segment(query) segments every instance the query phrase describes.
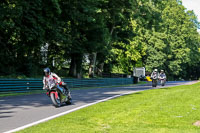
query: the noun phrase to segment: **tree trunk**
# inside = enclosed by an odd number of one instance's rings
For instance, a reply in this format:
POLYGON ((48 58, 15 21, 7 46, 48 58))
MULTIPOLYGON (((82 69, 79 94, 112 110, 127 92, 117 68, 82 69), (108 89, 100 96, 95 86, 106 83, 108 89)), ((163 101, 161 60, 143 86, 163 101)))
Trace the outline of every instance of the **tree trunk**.
POLYGON ((76 60, 76 65, 77 63, 76 69, 77 75, 76 76, 77 78, 81 78, 82 76, 82 65, 83 55, 82 54, 78 54, 76 60))
POLYGON ((104 63, 101 63, 99 66, 99 68, 98 75, 102 77, 103 67, 104 69, 104 63))
POLYGON ((75 56, 73 54, 71 57, 70 69, 69 72, 69 76, 74 77, 76 77, 77 73, 76 71, 76 67, 75 56))
POLYGON ((89 77, 92 77, 92 66, 90 62, 89 67, 89 77))
POLYGON ((95 71, 96 63, 96 59, 97 53, 96 52, 92 54, 94 55, 93 59, 93 78, 95 75, 95 71))
POLYGON ((90 59, 89 70, 89 77, 94 77, 95 75, 96 59, 97 53, 96 52, 92 54, 91 54, 89 58, 90 59))
POLYGON ((83 77, 82 76, 82 58, 83 58, 82 54, 78 53, 75 53, 71 55, 71 60, 70 67, 69 76, 79 78, 83 77))

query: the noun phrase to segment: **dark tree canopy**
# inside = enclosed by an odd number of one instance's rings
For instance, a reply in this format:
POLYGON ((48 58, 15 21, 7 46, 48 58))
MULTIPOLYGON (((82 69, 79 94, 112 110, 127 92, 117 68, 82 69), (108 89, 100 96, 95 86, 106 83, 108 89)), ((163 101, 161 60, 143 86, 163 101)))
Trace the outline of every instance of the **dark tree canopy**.
POLYGON ((31 1, 13 0, 3 0, 0 4, 0 66, 0 74, 4 77, 8 76, 15 77, 19 75, 23 75, 27 77, 34 77, 42 75, 42 69, 47 66, 62 76, 78 77, 99 75, 103 72, 111 72, 131 74, 133 67, 146 67, 146 70, 150 72, 155 68, 164 69, 171 79, 196 79, 200 77, 200 71, 199 67, 200 63, 200 35, 197 31, 200 26, 196 16, 193 11, 187 11, 185 7, 181 4, 181 0, 167 0, 163 1, 153 0, 78 0, 35 0, 31 1))

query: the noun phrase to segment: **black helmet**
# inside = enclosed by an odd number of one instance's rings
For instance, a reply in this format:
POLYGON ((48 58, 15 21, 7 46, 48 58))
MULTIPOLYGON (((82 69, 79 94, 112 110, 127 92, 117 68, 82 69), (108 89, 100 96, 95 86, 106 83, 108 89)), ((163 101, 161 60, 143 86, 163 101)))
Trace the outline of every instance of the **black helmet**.
POLYGON ((45 68, 44 71, 45 75, 49 75, 50 73, 50 69, 49 68, 45 68))

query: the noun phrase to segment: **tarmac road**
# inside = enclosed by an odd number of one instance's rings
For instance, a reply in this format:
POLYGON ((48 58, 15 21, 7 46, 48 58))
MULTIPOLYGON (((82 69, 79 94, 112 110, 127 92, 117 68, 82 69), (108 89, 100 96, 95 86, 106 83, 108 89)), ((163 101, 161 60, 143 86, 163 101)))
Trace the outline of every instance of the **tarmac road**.
MULTIPOLYGON (((8 97, 0 98, 0 133, 5 132, 9 132, 12 130, 23 126, 43 119, 53 116, 57 114, 75 109, 82 106, 91 104, 100 100, 115 96, 126 93, 133 93, 149 89, 156 89, 151 87, 151 84, 148 84, 144 85, 136 85, 125 87, 103 88, 90 89, 78 90, 72 90, 71 92, 73 100, 73 104, 71 105, 66 105, 62 106, 59 108, 55 108, 52 104, 50 98, 45 95, 47 94, 39 94, 20 96, 8 97)), ((179 81, 175 82, 167 82, 165 87, 181 85, 186 84, 192 84, 198 82, 196 81, 179 81)), ((162 88, 159 84, 159 86, 155 88, 162 88)))

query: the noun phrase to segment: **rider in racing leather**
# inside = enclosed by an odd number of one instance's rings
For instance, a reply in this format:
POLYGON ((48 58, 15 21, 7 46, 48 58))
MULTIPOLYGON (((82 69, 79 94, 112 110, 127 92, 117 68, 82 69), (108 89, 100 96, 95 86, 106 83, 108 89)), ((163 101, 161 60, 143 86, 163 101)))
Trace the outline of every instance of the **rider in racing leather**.
POLYGON ((159 78, 159 74, 157 69, 154 69, 154 70, 151 75, 151 78, 154 79, 158 79, 159 78))
POLYGON ((70 92, 67 86, 67 84, 60 80, 62 79, 57 75, 55 73, 51 72, 49 68, 45 68, 44 71, 45 74, 43 78, 43 89, 46 89, 48 82, 49 79, 51 78, 55 79, 56 82, 60 84, 59 85, 63 87, 65 90, 62 91, 62 92, 67 94, 70 99, 71 97, 70 92))
POLYGON ((159 79, 164 78, 165 81, 166 79, 166 73, 165 75, 164 70, 161 70, 159 77, 159 79))

